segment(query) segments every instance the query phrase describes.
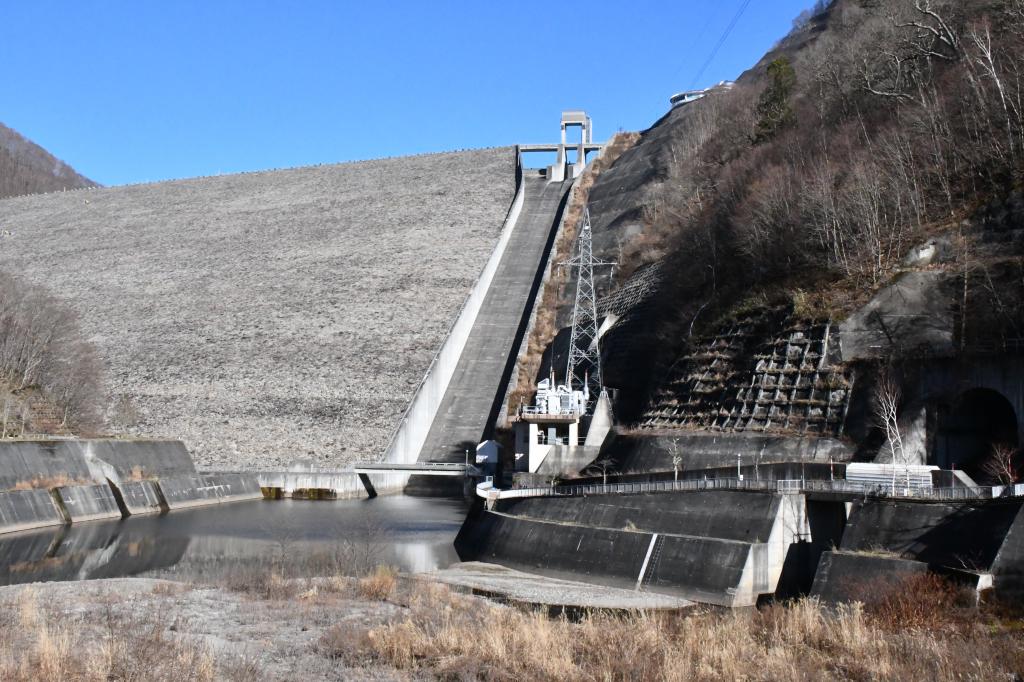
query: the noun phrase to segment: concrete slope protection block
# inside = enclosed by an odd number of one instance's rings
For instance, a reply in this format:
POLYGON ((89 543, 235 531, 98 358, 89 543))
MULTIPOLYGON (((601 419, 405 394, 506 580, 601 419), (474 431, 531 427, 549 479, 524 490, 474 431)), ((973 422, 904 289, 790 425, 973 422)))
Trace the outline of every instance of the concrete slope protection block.
POLYGON ((94 520, 107 519, 120 519, 123 515, 112 490, 108 484, 95 484, 80 486, 67 486, 56 488, 54 494, 72 523, 94 520))
POLYGON ((29 490, 6 491, 0 492, 0 533, 5 533, 51 526, 63 525, 66 521, 64 517, 56 505, 49 491, 44 489, 33 489, 29 490))

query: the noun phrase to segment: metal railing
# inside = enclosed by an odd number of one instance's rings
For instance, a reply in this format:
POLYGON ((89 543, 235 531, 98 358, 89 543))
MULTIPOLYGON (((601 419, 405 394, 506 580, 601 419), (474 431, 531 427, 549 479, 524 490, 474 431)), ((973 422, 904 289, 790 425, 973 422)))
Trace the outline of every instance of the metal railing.
POLYGON ((556 413, 540 407, 523 405, 518 409, 520 415, 550 416, 561 417, 576 417, 580 416, 580 412, 572 408, 559 409, 556 413))
POLYGON ((1009 486, 989 486, 948 488, 891 486, 875 484, 870 485, 842 480, 760 480, 728 478, 694 480, 576 485, 557 485, 546 487, 514 488, 492 491, 501 499, 509 498, 578 496, 719 490, 775 492, 793 494, 812 492, 834 493, 879 498, 921 499, 934 500, 979 500, 1012 497, 1024 497, 1024 484, 1009 486))
MULTIPOLYGON (((542 445, 563 445, 568 446, 572 445, 568 436, 561 437, 557 437, 553 439, 548 438, 546 434, 542 433, 539 433, 537 439, 537 444, 542 445)), ((584 445, 586 438, 584 437, 577 437, 575 445, 584 445)))

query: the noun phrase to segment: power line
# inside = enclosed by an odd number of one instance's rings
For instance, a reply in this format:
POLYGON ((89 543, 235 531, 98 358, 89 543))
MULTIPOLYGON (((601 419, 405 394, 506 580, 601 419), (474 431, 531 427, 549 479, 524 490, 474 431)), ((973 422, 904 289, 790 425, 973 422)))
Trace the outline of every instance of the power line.
POLYGON ((752 0, 742 0, 742 1, 736 13, 725 29, 706 60, 698 71, 690 85, 690 89, 694 88, 699 80, 703 75, 708 66, 712 63, 718 52, 733 30, 749 5, 752 0))

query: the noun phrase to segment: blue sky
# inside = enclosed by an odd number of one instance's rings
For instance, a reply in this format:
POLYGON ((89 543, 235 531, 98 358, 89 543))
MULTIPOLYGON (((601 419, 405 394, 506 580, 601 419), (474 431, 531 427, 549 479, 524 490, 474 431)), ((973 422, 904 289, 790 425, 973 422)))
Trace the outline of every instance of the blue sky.
MULTIPOLYGON (((107 185, 447 150, 555 140, 560 110, 581 107, 593 116, 596 141, 620 129, 645 129, 667 110, 669 94, 687 88, 744 0, 683 0, 659 2, 335 2, 65 1, 8 2, 2 12, 5 27, 0 54, 6 76, 0 96, 0 119, 93 179, 107 185)), ((696 86, 738 76, 790 30, 793 18, 813 0, 745 0, 750 4, 696 86)))

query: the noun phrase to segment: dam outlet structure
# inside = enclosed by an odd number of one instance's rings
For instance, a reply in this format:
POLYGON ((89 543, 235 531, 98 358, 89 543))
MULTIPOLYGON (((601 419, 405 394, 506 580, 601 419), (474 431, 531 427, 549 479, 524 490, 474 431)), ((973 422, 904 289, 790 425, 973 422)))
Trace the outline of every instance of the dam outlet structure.
POLYGON ((572 187, 586 165, 587 154, 601 150, 601 145, 592 143, 591 120, 584 112, 563 112, 561 143, 554 145, 521 145, 516 148, 517 189, 496 246, 395 431, 380 466, 362 473, 379 489, 402 487, 407 495, 463 495, 466 481, 444 474, 408 473, 402 470, 415 463, 484 464, 477 450, 492 438, 516 362, 516 354, 524 338, 552 248, 562 226, 562 218, 572 187), (539 170, 524 166, 524 156, 534 152, 556 152, 555 164, 539 170), (576 126, 582 128, 581 141, 574 146, 566 142, 565 129, 576 126), (572 147, 576 157, 570 162, 566 151, 572 147), (395 466, 385 473, 388 462, 395 466))

